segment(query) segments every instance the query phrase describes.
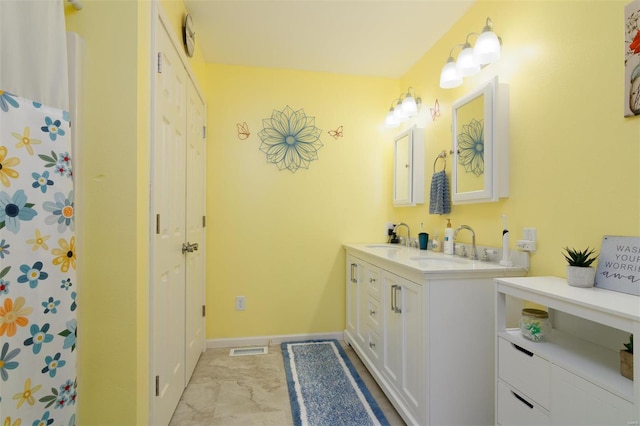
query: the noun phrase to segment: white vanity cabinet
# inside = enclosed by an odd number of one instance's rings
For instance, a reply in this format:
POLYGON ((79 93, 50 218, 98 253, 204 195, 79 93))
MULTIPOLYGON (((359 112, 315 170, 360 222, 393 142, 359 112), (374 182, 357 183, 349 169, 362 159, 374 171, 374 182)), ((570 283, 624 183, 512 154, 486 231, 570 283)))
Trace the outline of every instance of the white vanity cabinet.
POLYGON ((392 249, 376 248, 369 249, 364 245, 345 245, 347 252, 346 260, 347 290, 345 341, 353 348, 406 423, 412 425, 494 425, 494 347, 493 338, 495 331, 493 317, 495 308, 494 277, 508 275, 524 275, 525 270, 486 266, 469 261, 469 270, 421 270, 403 265, 401 260, 420 254, 417 249, 401 248, 392 249))
MULTIPOLYGON (((497 297, 496 312, 496 385, 496 423, 502 425, 637 425, 640 421, 640 375, 636 366, 633 381, 623 377, 619 371, 619 351, 628 340, 629 334, 640 335, 640 297, 598 288, 571 288, 564 279, 553 277, 531 277, 527 278, 502 278, 496 280, 497 297), (533 342, 522 337, 519 328, 509 328, 507 310, 508 304, 530 302, 547 307, 552 325, 552 330, 544 341, 533 342)), ((638 365, 640 357, 636 351, 633 364, 638 365)))

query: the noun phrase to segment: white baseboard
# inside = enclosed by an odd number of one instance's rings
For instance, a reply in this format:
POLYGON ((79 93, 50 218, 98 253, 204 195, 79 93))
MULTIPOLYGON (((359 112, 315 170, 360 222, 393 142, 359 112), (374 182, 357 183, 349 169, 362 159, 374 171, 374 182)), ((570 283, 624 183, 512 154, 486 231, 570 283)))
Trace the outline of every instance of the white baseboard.
POLYGON ((344 340, 344 332, 340 331, 340 332, 309 334, 282 335, 268 336, 261 336, 223 339, 208 339, 206 342, 206 347, 211 349, 216 348, 222 348, 248 346, 266 346, 280 343, 290 341, 319 340, 322 339, 331 339, 344 340))

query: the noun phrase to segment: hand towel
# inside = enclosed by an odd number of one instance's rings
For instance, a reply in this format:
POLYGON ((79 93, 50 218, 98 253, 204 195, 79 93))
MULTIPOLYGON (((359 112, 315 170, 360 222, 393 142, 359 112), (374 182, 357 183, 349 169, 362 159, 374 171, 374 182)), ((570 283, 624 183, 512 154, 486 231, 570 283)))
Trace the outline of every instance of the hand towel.
POLYGON ((450 192, 448 180, 445 170, 442 170, 433 174, 432 178, 430 194, 430 199, 429 214, 447 214, 451 212, 451 205, 450 192))

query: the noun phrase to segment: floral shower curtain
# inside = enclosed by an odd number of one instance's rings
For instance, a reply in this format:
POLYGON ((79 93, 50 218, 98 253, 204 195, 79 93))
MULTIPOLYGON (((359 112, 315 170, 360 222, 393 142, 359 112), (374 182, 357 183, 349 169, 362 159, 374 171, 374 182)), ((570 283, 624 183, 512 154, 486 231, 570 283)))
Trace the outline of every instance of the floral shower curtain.
POLYGON ((0 86, 0 419, 4 425, 75 425, 75 409, 77 394, 76 367, 76 253, 75 248, 73 171, 71 165, 71 146, 68 112, 2 91, 0 86))

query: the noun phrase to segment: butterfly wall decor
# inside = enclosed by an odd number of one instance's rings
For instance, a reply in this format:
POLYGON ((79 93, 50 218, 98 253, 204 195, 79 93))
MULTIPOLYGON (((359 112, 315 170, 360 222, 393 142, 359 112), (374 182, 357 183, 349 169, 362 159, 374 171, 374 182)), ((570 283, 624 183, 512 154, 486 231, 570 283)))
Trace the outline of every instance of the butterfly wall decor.
POLYGON ((343 137, 343 126, 341 125, 335 130, 329 130, 328 132, 330 136, 337 140, 339 137, 343 137))
POLYGON ((249 137, 251 133, 249 131, 248 126, 246 122, 241 123, 243 124, 238 123, 236 124, 237 128, 237 135, 240 140, 245 140, 249 137))
POLYGON ((433 121, 435 121, 439 116, 440 118, 440 107, 438 99, 436 99, 435 102, 434 107, 430 109, 432 120, 433 121))

